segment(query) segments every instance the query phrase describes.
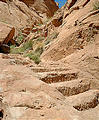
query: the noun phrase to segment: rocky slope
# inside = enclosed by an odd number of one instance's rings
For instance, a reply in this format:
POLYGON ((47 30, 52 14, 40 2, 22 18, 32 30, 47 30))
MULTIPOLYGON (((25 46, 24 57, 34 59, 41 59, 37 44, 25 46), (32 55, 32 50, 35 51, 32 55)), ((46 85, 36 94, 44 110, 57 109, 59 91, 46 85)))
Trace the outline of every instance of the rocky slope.
POLYGON ((54 1, 52 0, 47 0, 49 1, 43 0, 44 1, 37 0, 33 1, 35 0, 11 0, 13 1, 7 0, 0 0, 0 21, 14 26, 14 27, 19 28, 26 27, 27 25, 31 26, 29 25, 37 24, 41 24, 45 18, 50 17, 52 17, 54 13, 58 8, 58 7, 54 1))
MULTIPOLYGON (((12 26, 8 26, 5 24, 0 24, 0 25, 4 26, 0 30, 5 33, 0 36, 1 45, 5 45, 5 41, 9 41, 8 43, 13 41, 19 44, 15 47, 11 46, 11 54, 0 54, 0 119, 3 120, 99 120, 99 5, 98 7, 99 1, 97 0, 68 0, 66 4, 55 13, 53 17, 49 19, 41 25, 36 25, 27 27, 22 30, 15 39, 13 34, 11 34, 12 26)), ((35 6, 38 1, 34 3, 34 1, 29 0, 28 2, 24 0, 23 4, 25 3, 29 9, 36 8, 35 6)), ((40 16, 44 12, 42 8, 42 12, 40 9, 40 16)), ((53 3, 53 0, 50 2, 53 3)), ((44 4, 44 2, 40 4, 44 4)), ((48 0, 46 4, 47 6, 48 0)))
POLYGON ((28 0, 11 0, 13 1, 7 0, 0 0, 0 32, 2 32, 1 36, 0 37, 0 46, 1 46, 0 50, 4 52, 5 53, 9 52, 10 47, 6 45, 10 44, 14 44, 16 43, 14 37, 19 36, 20 30, 23 30, 24 35, 21 35, 20 39, 21 39, 28 36, 27 35, 31 32, 33 32, 36 30, 32 31, 32 29, 35 29, 35 26, 43 24, 48 18, 52 17, 54 13, 58 10, 58 6, 56 4, 53 0, 46 1, 46 0, 41 1, 39 0, 34 1, 32 0, 26 1, 28 0), (14 29, 15 30, 11 30, 13 31, 8 30, 8 26, 14 29))

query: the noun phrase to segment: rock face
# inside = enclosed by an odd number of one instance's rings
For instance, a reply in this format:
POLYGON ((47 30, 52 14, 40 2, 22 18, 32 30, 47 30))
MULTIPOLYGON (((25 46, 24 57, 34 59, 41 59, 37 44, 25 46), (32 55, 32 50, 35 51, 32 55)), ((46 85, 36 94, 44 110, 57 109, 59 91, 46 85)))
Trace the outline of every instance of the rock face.
POLYGON ((78 1, 76 0, 67 0, 66 5, 65 6, 69 9, 78 1))
POLYGON ((38 16, 36 12, 30 10, 26 4, 17 0, 15 1, 8 1, 7 3, 3 2, 0 1, 0 21, 1 21, 8 24, 12 25, 17 28, 25 27, 25 26, 33 24, 36 22, 37 23, 42 23, 40 16, 38 16))
POLYGON ((58 9, 58 7, 54 0, 41 0, 43 1, 37 0, 20 0, 22 1, 28 6, 31 8, 35 8, 35 10, 39 13, 44 14, 45 13, 48 17, 52 17, 54 14, 58 9))
POLYGON ((72 54, 70 53, 74 53, 77 50, 82 49, 89 44, 90 44, 90 40, 94 41, 95 37, 98 33, 98 29, 97 27, 99 23, 98 24, 99 16, 98 18, 99 11, 99 10, 98 10, 91 12, 89 12, 93 9, 93 5, 95 1, 92 1, 92 0, 89 2, 86 0, 78 1, 80 0, 78 0, 71 9, 68 10, 64 9, 64 15, 62 22, 63 20, 61 27, 60 25, 59 31, 61 31, 59 35, 58 34, 57 42, 54 42, 47 51, 46 50, 42 56, 43 59, 47 59, 46 58, 50 60, 55 60, 53 61, 59 60, 66 57, 66 56, 72 54), (89 23, 84 25, 83 24, 87 22, 89 23), (85 5, 84 7, 82 6, 85 5), (80 14, 79 16, 77 15, 80 14), (90 25, 93 24, 92 26, 90 25), (85 4, 86 2, 86 6, 85 4), (81 6, 81 10, 80 8, 81 6), (93 35, 93 39, 92 37, 93 35), (97 32, 94 32, 95 31, 97 32))
MULTIPOLYGON (((62 8, 58 10, 55 14, 48 22, 43 25, 36 25, 26 27, 22 29, 21 34, 22 35, 26 36, 22 43, 19 47, 16 47, 16 50, 19 50, 25 48, 25 52, 21 51, 20 54, 0 54, 0 119, 3 120, 99 120, 99 9, 94 8, 95 0, 69 0, 62 8), (22 57, 28 53, 31 58, 34 57, 33 50, 36 50, 35 55, 39 54, 43 52, 41 56, 41 62, 37 65, 31 60, 27 57, 22 57), (24 44, 28 42, 29 44, 24 44), (32 40, 33 44, 31 44, 32 40)), ((37 20, 42 22, 42 13, 45 7, 47 8, 45 4, 49 2, 53 3, 53 0, 46 1, 44 0, 41 1, 37 0, 34 1, 30 0, 21 2, 17 0, 10 3, 10 7, 14 5, 16 10, 21 11, 22 15, 28 16, 28 18, 34 17, 33 20, 37 20), (35 7, 42 4, 43 6, 42 10, 35 7), (35 9, 37 12, 34 18, 35 9), (33 11, 29 10, 32 9, 33 11)), ((12 41, 14 33, 14 28, 10 27, 3 23, 0 23, 0 27, 1 31, 0 37, 2 47, 6 48, 5 47, 9 41, 13 42, 12 41)), ((5 6, 7 7, 6 2, 0 2, 5 6)))
POLYGON ((45 1, 47 0, 42 1, 38 0, 34 1, 35 0, 22 0, 18 1, 20 0, 10 1, 0 0, 0 21, 5 22, 5 23, 10 24, 17 28, 26 27, 27 25, 40 24, 41 24, 43 20, 43 16, 42 15, 44 14, 46 15, 44 15, 45 17, 49 16, 47 17, 52 17, 54 13, 58 8, 55 2, 53 1, 55 0, 51 0, 45 1), (43 14, 41 15, 39 14, 43 14))
MULTIPOLYGON (((96 111, 99 110, 99 97, 99 93, 97 93, 97 90, 99 90, 99 9, 93 10, 95 2, 97 1, 93 0, 77 0, 73 2, 73 0, 71 1, 66 3, 66 5, 57 11, 56 16, 53 17, 52 20, 60 17, 59 15, 63 16, 62 24, 58 27, 59 34, 57 38, 51 43, 50 43, 48 48, 44 52, 41 56, 41 58, 44 63, 46 62, 50 63, 49 68, 47 66, 44 73, 39 78, 52 86, 62 93, 66 98, 67 104, 68 104, 73 107, 76 111, 79 111, 79 116, 76 112, 75 115, 75 119, 80 120, 84 120, 82 119, 88 120, 99 119, 99 112, 96 111), (77 77, 70 80, 73 76, 74 75, 70 75, 71 71, 73 72, 76 70, 75 74, 78 71, 77 77), (51 68, 51 72, 46 73, 47 69, 49 71, 50 67, 51 68), (60 72, 59 73, 59 68, 60 68, 60 72), (69 71, 69 75, 68 77, 68 73, 69 71)), ((43 67, 37 69, 43 70, 43 67)))
MULTIPOLYGON (((68 112, 67 109, 63 114, 63 110, 65 110, 65 106, 62 107, 61 104, 63 103, 64 97, 55 89, 51 87, 37 78, 32 76, 36 75, 30 69, 25 66, 12 64, 12 61, 16 58, 7 57, 7 55, 2 55, 1 53, 0 60, 0 95, 1 99, 0 106, 0 110, 2 110, 4 111, 3 116, 1 116, 1 112, 0 115, 0 117, 4 117, 3 118, 3 120, 24 120, 22 119, 28 120, 37 119, 35 120, 44 119, 55 119, 59 118, 60 119, 69 120, 69 113, 68 115, 64 114, 68 112)), ((21 61, 22 63, 22 60, 21 61)))
POLYGON ((8 42, 12 42, 13 43, 14 42, 13 39, 15 32, 15 28, 6 24, 5 24, 1 22, 0 23, 0 44, 8 44, 8 42))
POLYGON ((7 46, 8 42, 10 44, 15 44, 15 41, 13 39, 15 32, 15 28, 6 24, 5 24, 1 22, 0 23, 0 51, 5 52, 5 53, 9 52, 9 46, 7 46))

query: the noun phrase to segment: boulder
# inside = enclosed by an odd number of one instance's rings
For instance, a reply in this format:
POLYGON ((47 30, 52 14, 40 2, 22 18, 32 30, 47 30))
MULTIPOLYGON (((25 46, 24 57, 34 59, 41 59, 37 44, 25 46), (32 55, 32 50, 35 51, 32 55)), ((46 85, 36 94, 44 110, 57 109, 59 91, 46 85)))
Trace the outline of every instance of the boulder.
POLYGON ((63 17, 61 15, 61 17, 53 19, 52 22, 52 23, 55 27, 59 27, 62 23, 63 17))
POLYGON ((4 23, 0 22, 0 51, 5 53, 9 52, 9 46, 7 45, 8 43, 15 44, 15 41, 13 39, 15 32, 15 28, 11 26, 4 23))
POLYGON ((0 22, 0 44, 8 44, 10 41, 13 45, 14 41, 13 39, 15 32, 15 28, 14 27, 4 23, 0 22))
POLYGON ((4 44, 3 43, 0 47, 0 52, 5 53, 9 53, 10 51, 10 47, 8 45, 4 44))

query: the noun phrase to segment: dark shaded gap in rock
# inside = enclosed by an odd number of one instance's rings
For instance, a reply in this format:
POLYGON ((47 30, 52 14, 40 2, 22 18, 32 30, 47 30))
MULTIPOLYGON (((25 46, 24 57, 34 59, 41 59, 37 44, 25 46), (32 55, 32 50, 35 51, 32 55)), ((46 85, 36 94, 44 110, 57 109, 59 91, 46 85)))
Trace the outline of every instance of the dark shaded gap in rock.
POLYGON ((4 115, 3 114, 3 110, 1 110, 0 113, 0 120, 2 120, 4 115))

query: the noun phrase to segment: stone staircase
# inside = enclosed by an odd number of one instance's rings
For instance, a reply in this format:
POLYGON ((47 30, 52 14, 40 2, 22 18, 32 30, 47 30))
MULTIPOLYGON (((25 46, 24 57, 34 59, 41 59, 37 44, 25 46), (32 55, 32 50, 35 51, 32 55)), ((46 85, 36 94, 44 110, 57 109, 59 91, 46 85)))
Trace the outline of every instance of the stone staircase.
POLYGON ((82 79, 83 80, 76 79, 74 80, 61 82, 59 83, 52 83, 51 86, 55 88, 59 91, 65 96, 70 96, 85 92, 86 90, 87 92, 90 88, 90 81, 86 81, 82 79))
POLYGON ((67 67, 63 66, 61 67, 58 65, 51 65, 51 67, 47 67, 41 66, 34 68, 32 68, 33 72, 35 72, 37 77, 44 82, 48 84, 59 91, 59 92, 65 96, 66 100, 66 104, 70 105, 73 108, 78 111, 82 111, 89 110, 89 109, 97 107, 99 103, 99 90, 97 89, 92 88, 92 85, 90 84, 93 84, 90 79, 84 78, 79 77, 79 71, 72 69, 72 70, 67 67))
POLYGON ((83 111, 88 110, 91 108, 95 108, 97 105, 99 108, 98 103, 99 105, 99 90, 90 90, 86 91, 82 93, 68 97, 67 99, 66 97, 66 102, 67 100, 69 104, 74 108, 79 111, 83 111))

